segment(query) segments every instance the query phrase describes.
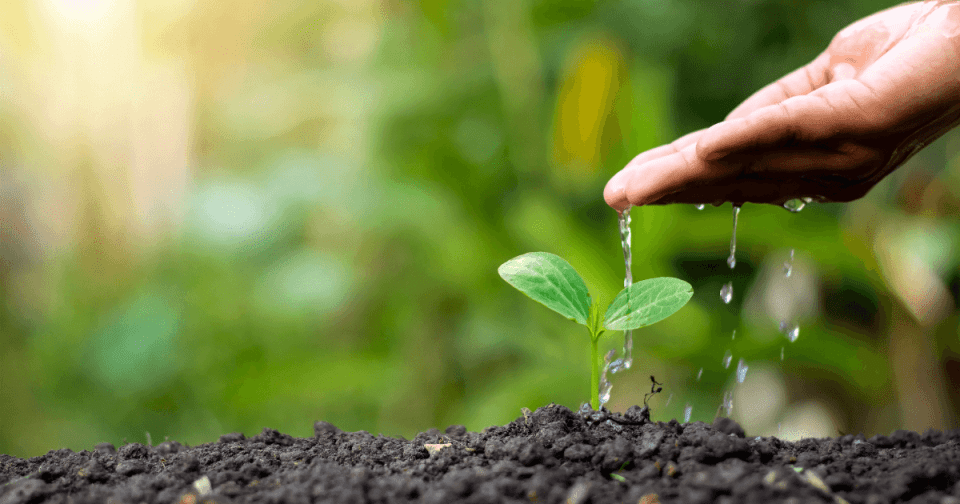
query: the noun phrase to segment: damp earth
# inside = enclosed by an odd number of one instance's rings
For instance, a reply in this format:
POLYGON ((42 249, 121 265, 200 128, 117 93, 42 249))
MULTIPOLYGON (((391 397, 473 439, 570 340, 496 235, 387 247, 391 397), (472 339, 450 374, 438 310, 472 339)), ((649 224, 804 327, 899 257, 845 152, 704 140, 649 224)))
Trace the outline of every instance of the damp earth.
POLYGON ((27 460, 0 454, 0 503, 282 503, 612 503, 777 503, 888 503, 899 502, 960 504, 960 431, 919 433, 904 431, 872 436, 854 435, 789 442, 772 437, 751 437, 735 421, 721 416, 712 423, 651 422, 648 408, 635 406, 620 415, 589 410, 574 412, 563 406, 551 405, 524 413, 509 424, 472 432, 459 425, 425 431, 409 440, 361 432, 345 432, 327 422, 314 423, 314 437, 297 438, 269 429, 249 438, 239 433, 222 435, 218 441, 191 447, 171 440, 152 446, 133 442, 117 448, 107 443, 77 452, 62 448, 27 460))

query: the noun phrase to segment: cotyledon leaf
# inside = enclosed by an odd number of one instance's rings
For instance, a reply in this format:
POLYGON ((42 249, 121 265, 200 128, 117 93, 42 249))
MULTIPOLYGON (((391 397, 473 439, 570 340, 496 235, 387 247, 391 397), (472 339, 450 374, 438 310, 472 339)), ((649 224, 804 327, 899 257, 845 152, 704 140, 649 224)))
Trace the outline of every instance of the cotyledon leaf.
POLYGON ((590 295, 584 280, 569 263, 557 255, 545 252, 531 252, 516 257, 502 264, 498 269, 499 275, 507 282, 531 298, 562 315, 583 325, 587 324, 590 305, 590 295))
POLYGON ((636 329, 653 324, 673 314, 685 305, 693 295, 693 290, 691 284, 676 278, 663 277, 644 280, 633 284, 629 287, 622 290, 615 298, 605 314, 604 328, 611 330, 623 331, 636 329))

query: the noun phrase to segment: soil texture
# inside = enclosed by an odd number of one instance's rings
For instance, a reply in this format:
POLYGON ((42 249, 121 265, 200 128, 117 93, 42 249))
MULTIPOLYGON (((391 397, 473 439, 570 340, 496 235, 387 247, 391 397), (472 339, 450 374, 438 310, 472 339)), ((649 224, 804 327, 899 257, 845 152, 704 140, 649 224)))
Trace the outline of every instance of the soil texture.
POLYGON ((328 422, 315 422, 313 438, 295 438, 268 428, 250 439, 239 433, 223 435, 217 442, 190 447, 171 440, 152 447, 134 442, 117 448, 106 442, 90 451, 57 450, 27 460, 0 454, 0 504, 67 503, 341 503, 350 504, 383 503, 632 503, 891 503, 896 502, 960 504, 960 431, 918 433, 902 431, 866 438, 862 435, 786 442, 773 437, 746 437, 742 428, 729 418, 719 418, 713 423, 651 422, 647 408, 636 406, 621 414, 551 405, 524 414, 505 426, 493 426, 477 434, 459 426, 424 431, 411 440, 372 435, 367 432, 344 432, 328 422))

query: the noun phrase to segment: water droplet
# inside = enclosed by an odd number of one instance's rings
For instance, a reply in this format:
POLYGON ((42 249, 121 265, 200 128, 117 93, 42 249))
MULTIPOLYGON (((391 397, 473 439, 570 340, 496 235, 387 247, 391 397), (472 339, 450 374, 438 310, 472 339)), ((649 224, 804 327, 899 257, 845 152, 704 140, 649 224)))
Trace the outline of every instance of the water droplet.
POLYGON ((795 253, 794 249, 790 249, 790 256, 788 261, 784 262, 783 268, 784 276, 788 278, 792 275, 793 262, 794 258, 794 253, 795 253))
POLYGON ((787 334, 788 339, 791 343, 796 341, 798 338, 800 329, 798 325, 794 325, 789 331, 787 334))
POLYGON ((699 381, 700 381, 701 378, 703 373, 703 368, 700 368, 697 374, 696 380, 699 381))
POLYGON ((733 330, 731 338, 731 340, 735 340, 736 334, 736 330, 733 330))
POLYGON ((672 392, 668 397, 664 405, 664 407, 669 406, 669 405, 672 400, 674 394, 672 392))
POLYGON ((731 302, 733 294, 733 289, 732 282, 728 282, 721 288, 720 295, 721 298, 725 304, 729 304, 731 302))
POLYGON ((732 354, 731 350, 728 349, 724 355, 723 358, 722 363, 725 369, 728 369, 731 363, 732 359, 732 354))
POLYGON ((733 406, 733 395, 732 391, 728 391, 724 393, 722 401, 722 407, 725 411, 728 418, 732 414, 733 406))
POLYGON ((692 411, 692 405, 688 403, 687 404, 684 409, 684 414, 683 418, 684 418, 683 422, 688 423, 691 417, 692 411))
POLYGON ((736 374, 737 374, 737 382, 742 384, 744 380, 749 367, 745 362, 743 358, 741 358, 738 363, 736 374))
POLYGON ((696 204, 695 207, 698 210, 702 210, 705 208, 705 204, 701 203, 700 204, 696 204))
POLYGON ((782 423, 780 422, 778 422, 777 426, 778 425, 777 429, 778 437, 781 433, 782 429, 782 423))
POLYGON ((799 198, 795 198, 787 201, 783 203, 783 208, 793 213, 800 212, 806 206, 807 202, 799 198))
POLYGON ((735 251, 736 253, 736 239, 738 219, 741 207, 735 204, 733 207, 733 227, 730 250, 730 254, 727 259, 727 263, 730 269, 734 269, 736 264, 735 251))
POLYGON ((783 361, 784 359, 784 348, 782 345, 780 353, 780 360, 783 361))

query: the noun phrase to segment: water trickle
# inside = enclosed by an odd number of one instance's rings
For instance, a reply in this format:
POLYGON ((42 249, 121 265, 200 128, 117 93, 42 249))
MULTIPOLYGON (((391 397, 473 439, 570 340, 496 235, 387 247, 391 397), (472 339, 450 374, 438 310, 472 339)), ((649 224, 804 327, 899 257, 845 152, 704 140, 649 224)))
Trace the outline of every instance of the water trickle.
POLYGON ((737 376, 737 383, 742 383, 745 379, 749 366, 745 362, 743 358, 741 358, 738 363, 736 374, 737 376))
POLYGON ((807 202, 802 199, 796 198, 784 202, 782 206, 787 210, 793 213, 797 213, 801 211, 806 206, 807 202))
POLYGON ((601 408, 609 401, 612 388, 612 384, 608 380, 607 375, 610 368, 611 360, 615 354, 615 350, 609 350, 604 357, 604 366, 600 377, 599 392, 599 404, 601 408))
POLYGON ((672 392, 668 397, 664 405, 664 407, 669 406, 669 405, 672 400, 674 394, 672 392))
POLYGON ((729 304, 731 302, 733 294, 733 290, 732 281, 727 283, 721 288, 720 295, 721 298, 725 304, 729 304))
MULTIPOLYGON (((630 218, 630 207, 618 213, 619 230, 624 257, 625 271, 624 288, 629 288, 632 284, 632 262, 630 218)), ((612 372, 617 372, 625 369, 629 369, 632 365, 632 350, 633 346, 632 331, 624 331, 624 340, 623 353, 622 357, 615 362, 616 367, 612 372)))
POLYGON ((736 330, 733 330, 731 338, 731 340, 735 340, 736 334, 736 330))
POLYGON ((736 253, 736 238, 738 219, 741 207, 740 205, 734 204, 733 207, 733 226, 730 250, 730 254, 727 259, 727 263, 730 269, 734 269, 736 264, 735 251, 736 253))
POLYGON ((723 358, 722 363, 725 369, 728 369, 731 363, 732 359, 732 354, 731 350, 728 349, 724 355, 723 358))
POLYGON ((697 374, 696 380, 699 382, 702 377, 703 372, 703 368, 700 368, 697 374))
POLYGON ((726 414, 728 417, 732 414, 733 408, 733 391, 728 391, 724 393, 721 407, 725 410, 726 414))
POLYGON ((696 204, 695 207, 698 210, 702 210, 705 208, 705 204, 701 203, 700 204, 696 204))
POLYGON ((688 403, 687 403, 684 409, 684 414, 683 418, 684 418, 683 422, 688 423, 691 417, 692 411, 692 405, 688 403))
POLYGON ((791 248, 790 255, 788 261, 784 262, 783 269, 784 275, 787 279, 792 275, 792 271, 795 252, 795 250, 791 248))
POLYGON ((599 393, 599 402, 601 408, 609 401, 611 393, 612 388, 612 384, 608 382, 601 386, 599 393))
POLYGON ((782 345, 780 353, 780 360, 783 361, 784 359, 784 348, 782 345))

